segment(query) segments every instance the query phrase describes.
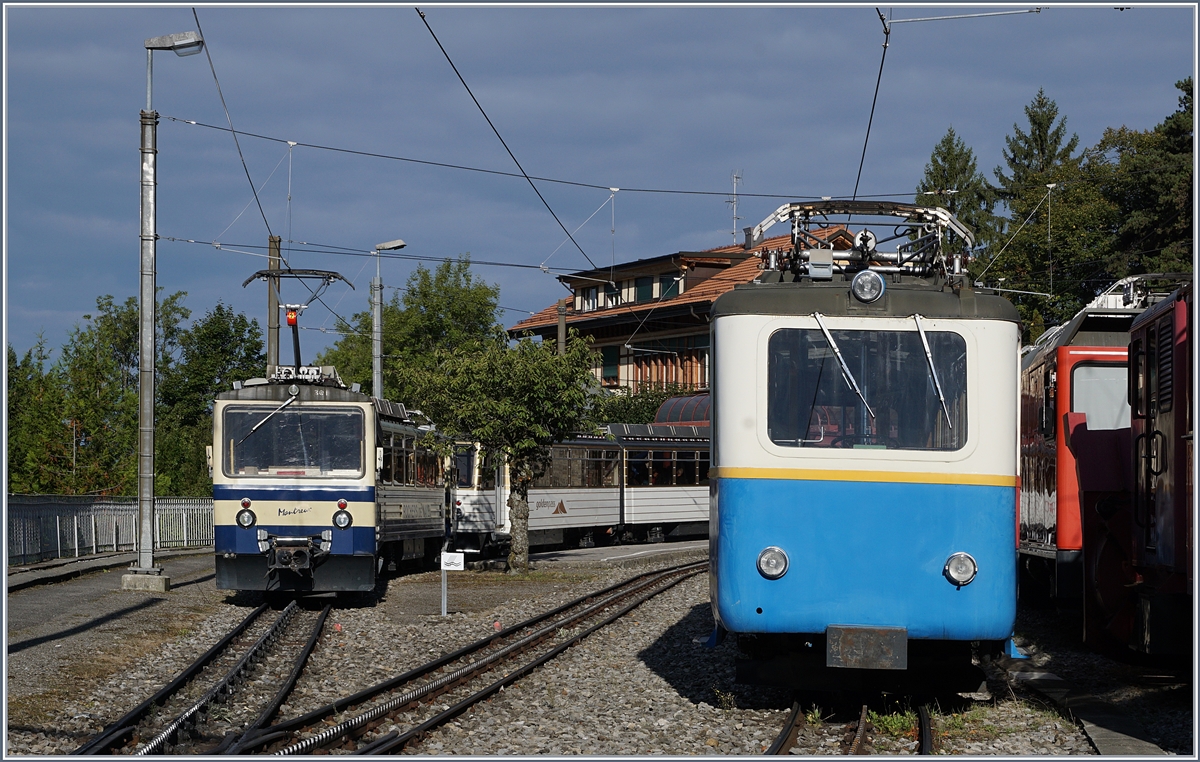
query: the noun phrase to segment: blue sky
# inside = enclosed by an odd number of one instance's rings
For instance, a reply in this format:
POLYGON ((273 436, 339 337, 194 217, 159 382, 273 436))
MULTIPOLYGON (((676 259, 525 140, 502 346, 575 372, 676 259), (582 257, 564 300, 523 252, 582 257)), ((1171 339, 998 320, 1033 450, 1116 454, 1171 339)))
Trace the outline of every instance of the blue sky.
MULTIPOLYGON (((623 189, 615 196, 615 234, 608 190, 539 182, 539 190, 571 231, 600 209, 575 237, 597 265, 729 244, 731 237, 730 173, 740 169, 743 193, 848 196, 853 191, 884 38, 874 7, 479 8, 423 6, 430 24, 515 155, 530 174, 623 189), (638 193, 633 188, 715 191, 718 195, 638 193)), ((22 353, 42 334, 54 350, 102 294, 130 297, 138 288, 138 112, 145 106, 145 38, 196 28, 190 7, 5 7, 6 118, 5 307, 7 341, 22 353)), ((1086 147, 1109 127, 1151 128, 1177 107, 1176 82, 1195 71, 1195 13, 1191 7, 1052 6, 1030 14, 894 25, 858 194, 911 194, 934 145, 951 125, 973 150, 988 178, 1025 106, 1042 87, 1086 147)), ((274 138, 512 172, 514 166, 411 6, 328 8, 196 7, 234 127, 274 138)), ((562 231, 524 180, 297 147, 288 156, 288 145, 242 136, 240 144, 272 230, 284 238, 362 250, 397 237, 409 242, 403 254, 440 258, 469 252, 474 260, 585 270, 589 262, 568 242, 562 231)), ((229 133, 173 121, 169 117, 222 126, 227 122, 207 59, 156 53, 153 104, 159 114, 158 235, 201 241, 207 245, 159 241, 157 283, 169 293, 182 289, 196 318, 221 300, 265 324, 265 284, 240 284, 266 260, 228 250, 266 245, 268 234, 229 133)), ((554 277, 539 270, 480 266, 477 275, 500 286, 506 326, 566 294, 554 277)), ((293 246, 292 266, 339 270, 358 288, 334 287, 323 300, 344 316, 366 308, 374 263, 366 258, 305 253, 293 246)), ((1009 10, 1033 6, 882 6, 894 19, 1009 10)), ((753 225, 789 198, 741 197, 739 226, 753 225)), ((415 262, 383 261, 384 284, 402 286, 415 262)), ((302 334, 306 360, 337 337, 310 329, 302 334)), ((308 328, 333 327, 331 312, 316 304, 301 321, 308 328)))

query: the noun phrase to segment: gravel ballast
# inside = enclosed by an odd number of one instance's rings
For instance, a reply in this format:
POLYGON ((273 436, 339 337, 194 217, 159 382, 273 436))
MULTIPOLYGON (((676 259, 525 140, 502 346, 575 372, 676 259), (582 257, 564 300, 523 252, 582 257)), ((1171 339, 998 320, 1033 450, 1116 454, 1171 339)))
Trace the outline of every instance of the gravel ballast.
MULTIPOLYGON (((759 754, 774 740, 791 707, 791 695, 784 690, 734 684, 735 639, 731 637, 714 650, 704 646, 712 627, 707 575, 701 574, 673 587, 417 744, 404 750, 410 754, 759 754)), ((162 594, 112 592, 101 597, 111 611, 127 609, 135 596, 165 599, 94 626, 11 653, 8 666, 8 754, 65 754, 74 749, 169 680, 258 604, 258 596, 215 591, 210 580, 162 594)), ((440 617, 440 575, 436 572, 391 578, 375 605, 338 603, 307 670, 279 715, 284 720, 371 685, 480 638, 560 604, 666 562, 636 568, 561 567, 518 578, 498 572, 464 572, 450 577, 450 615, 440 617)), ((1073 721, 993 673, 986 692, 934 707, 934 722, 940 753, 983 755, 1095 754, 1095 750, 1073 721)), ((794 753, 838 754, 846 720, 842 707, 805 707, 810 720, 794 753)), ((916 753, 914 726, 906 725, 906 707, 881 707, 872 746, 878 753, 916 753)), ((12 595, 54 595, 58 585, 12 595)))

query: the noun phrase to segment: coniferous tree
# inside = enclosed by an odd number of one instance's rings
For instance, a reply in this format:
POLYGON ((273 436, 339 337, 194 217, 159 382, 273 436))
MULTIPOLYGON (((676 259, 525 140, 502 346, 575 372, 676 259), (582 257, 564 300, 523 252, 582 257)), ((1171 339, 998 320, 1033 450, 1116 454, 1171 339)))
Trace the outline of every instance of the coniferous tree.
MULTIPOLYGON (((916 189, 917 204, 929 204, 943 207, 953 214, 971 230, 975 238, 975 250, 986 249, 995 236, 996 220, 993 212, 996 201, 995 192, 978 169, 973 151, 955 132, 952 125, 934 148, 929 161, 925 166, 924 174, 916 189)), ((955 246, 951 232, 951 246, 955 246)))
POLYGON ((1001 198, 1009 199, 1020 193, 1022 189, 1031 184, 1037 185, 1046 174, 1060 167, 1070 167, 1079 163, 1080 157, 1073 156, 1079 142, 1078 134, 1074 134, 1064 143, 1066 136, 1066 117, 1054 124, 1058 116, 1057 104, 1046 96, 1043 88, 1039 90, 1033 101, 1024 108, 1030 130, 1026 132, 1015 122, 1013 126, 1013 134, 1005 137, 1006 149, 1001 150, 1010 174, 1006 175, 1001 167, 995 167, 994 172, 999 184, 1001 198))

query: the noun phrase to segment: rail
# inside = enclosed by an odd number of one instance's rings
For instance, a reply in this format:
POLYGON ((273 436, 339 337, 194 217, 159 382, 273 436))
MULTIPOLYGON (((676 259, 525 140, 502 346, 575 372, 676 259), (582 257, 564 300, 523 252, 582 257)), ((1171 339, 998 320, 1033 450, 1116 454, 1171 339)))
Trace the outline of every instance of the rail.
MULTIPOLYGON (((137 497, 112 497, 45 495, 7 495, 7 545, 9 565, 20 565, 61 558, 76 557, 107 552, 127 552, 137 550, 137 497)), ((156 497, 155 550, 213 546, 212 498, 156 497)))

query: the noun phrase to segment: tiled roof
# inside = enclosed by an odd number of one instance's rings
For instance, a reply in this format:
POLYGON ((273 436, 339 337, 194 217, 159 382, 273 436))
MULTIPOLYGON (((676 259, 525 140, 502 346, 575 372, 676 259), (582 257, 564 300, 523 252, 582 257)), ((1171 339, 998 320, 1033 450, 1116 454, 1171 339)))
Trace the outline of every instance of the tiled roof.
MULTIPOLYGON (((710 303, 722 294, 733 289, 737 284, 748 283, 759 274, 761 261, 758 255, 765 250, 790 248, 790 234, 766 239, 748 252, 750 257, 700 282, 681 295, 665 299, 575 313, 572 302, 568 302, 566 321, 569 325, 602 318, 620 315, 640 316, 644 312, 666 306, 676 306, 700 303, 710 303)), ((518 335, 523 332, 556 325, 558 321, 557 308, 554 304, 517 323, 508 330, 512 334, 518 335)), ((705 250, 707 254, 727 252, 733 254, 747 253, 742 246, 737 244, 705 250)), ((815 236, 826 239, 845 229, 841 224, 813 231, 815 236)))

